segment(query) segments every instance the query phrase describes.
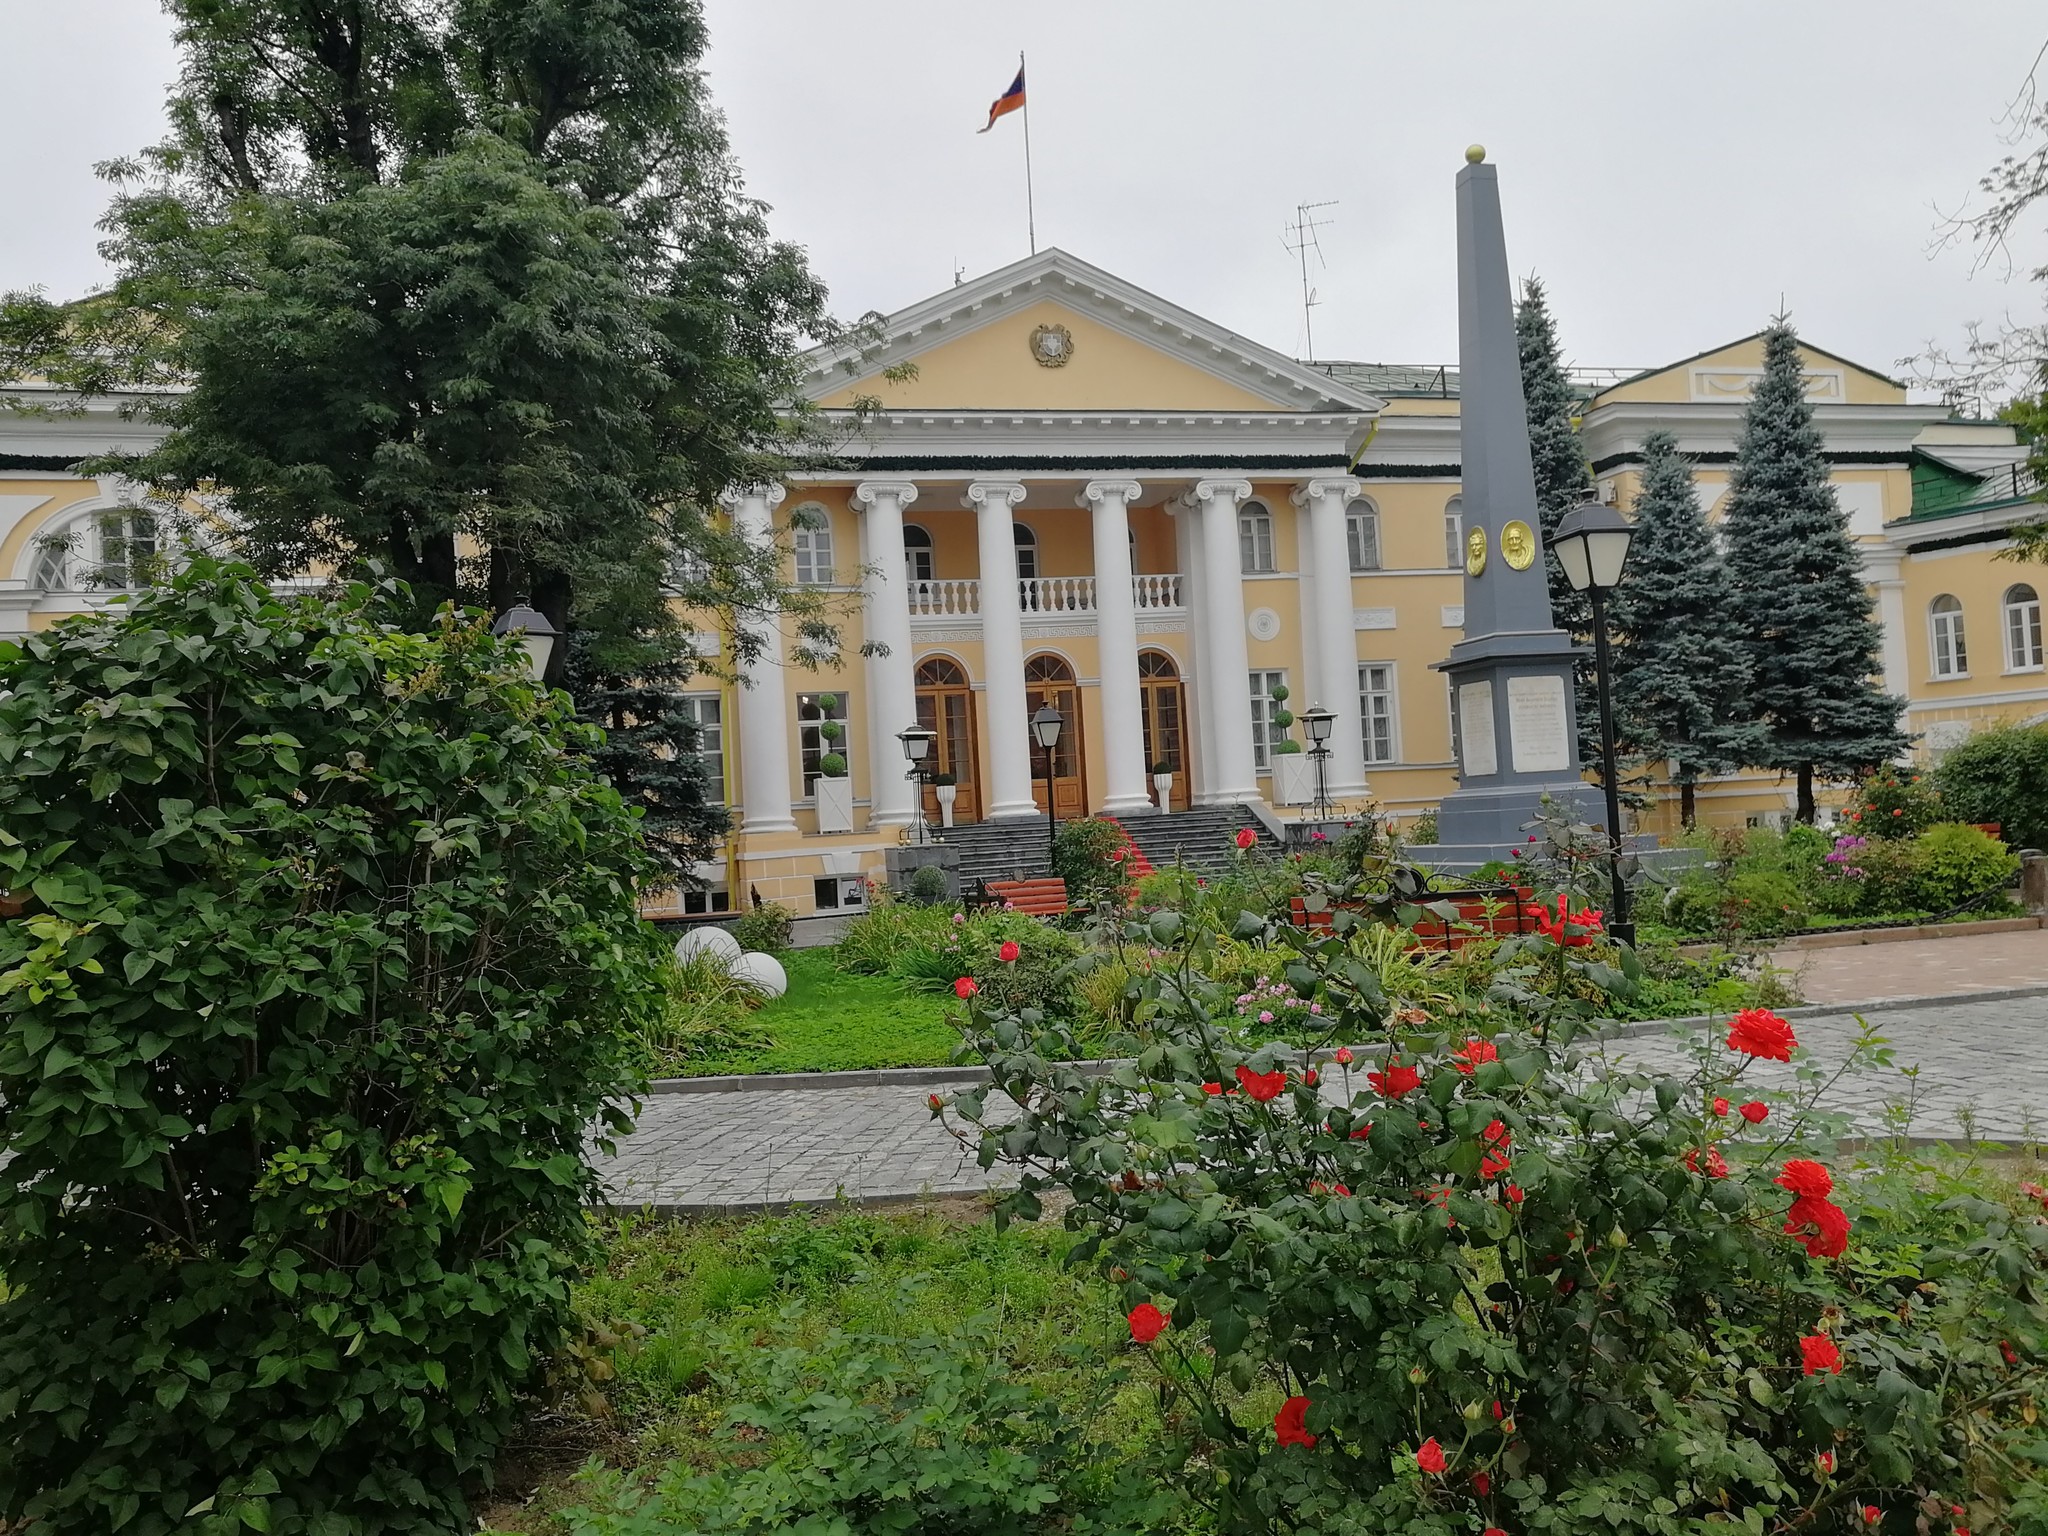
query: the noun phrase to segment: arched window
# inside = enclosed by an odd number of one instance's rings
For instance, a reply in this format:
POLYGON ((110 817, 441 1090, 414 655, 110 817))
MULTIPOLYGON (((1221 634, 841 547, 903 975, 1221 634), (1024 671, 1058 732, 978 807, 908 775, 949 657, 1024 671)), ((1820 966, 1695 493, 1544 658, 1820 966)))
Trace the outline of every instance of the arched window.
POLYGON ((944 657, 930 657, 919 664, 915 675, 916 685, 920 687, 968 687, 968 680, 962 668, 952 659, 944 657))
POLYGON ((1013 540, 1016 552, 1017 574, 1021 580, 1035 580, 1039 574, 1038 545, 1034 531, 1023 523, 1013 523, 1013 540))
POLYGON ((1369 501, 1359 500, 1351 503, 1346 512, 1346 529, 1350 569, 1354 572, 1376 571, 1382 568, 1377 510, 1369 501))
POLYGON ((1966 675, 1968 670, 1962 605, 1954 595, 1944 594, 1933 599, 1929 609, 1931 673, 1934 678, 1951 678, 1966 675))
POLYGON ((922 584, 931 582, 934 578, 933 543, 929 531, 919 525, 906 524, 903 531, 906 567, 906 579, 913 592, 922 584))
POLYGON ((152 513, 136 508, 119 508, 84 514, 39 540, 42 546, 32 580, 40 591, 131 590, 150 584, 161 572, 162 541, 152 513))
POLYGON ((835 577, 835 558, 829 514, 821 507, 810 505, 794 510, 791 521, 796 583, 800 585, 825 586, 833 584, 835 577))
POLYGON ((1172 680, 1179 678, 1178 666, 1169 654, 1155 650, 1144 650, 1139 654, 1139 675, 1141 679, 1172 680))
POLYGON ((2010 671, 2042 670, 2044 661, 2041 603, 2036 588, 2026 584, 2016 584, 2005 591, 2002 603, 2007 666, 2010 671))
POLYGON ((1445 558, 1446 567, 1453 570, 1462 568, 1464 561, 1464 536, 1461 497, 1454 497, 1447 503, 1444 514, 1445 558))
POLYGON ((1269 573, 1274 570, 1274 547, 1272 519, 1266 507, 1256 500, 1244 504, 1238 515, 1241 561, 1241 571, 1248 574, 1269 573))

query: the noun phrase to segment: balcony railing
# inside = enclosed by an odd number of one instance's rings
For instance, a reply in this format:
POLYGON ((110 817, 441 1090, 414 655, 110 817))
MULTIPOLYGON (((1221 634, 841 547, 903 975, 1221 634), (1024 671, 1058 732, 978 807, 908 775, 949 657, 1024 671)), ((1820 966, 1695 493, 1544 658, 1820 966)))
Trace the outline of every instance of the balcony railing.
MULTIPOLYGON (((1021 578, 1018 583, 1021 612, 1026 615, 1085 613, 1096 611, 1096 579, 1092 575, 1021 578)), ((907 594, 912 617, 935 618, 978 615, 981 583, 976 578, 912 581, 907 594)), ((1175 574, 1146 574, 1133 577, 1133 598, 1137 611, 1180 610, 1183 606, 1182 576, 1175 574)))

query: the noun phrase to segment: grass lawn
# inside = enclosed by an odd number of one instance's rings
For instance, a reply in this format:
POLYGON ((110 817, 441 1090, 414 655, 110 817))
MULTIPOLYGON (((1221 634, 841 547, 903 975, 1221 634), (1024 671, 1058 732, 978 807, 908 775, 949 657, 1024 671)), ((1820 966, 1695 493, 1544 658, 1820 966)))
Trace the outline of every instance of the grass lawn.
POLYGON ((681 1068, 688 1076, 945 1065, 961 1037, 947 1016, 959 1012, 959 1004, 949 996, 910 989, 895 978, 851 975, 835 969, 829 949, 791 950, 781 957, 789 978, 789 992, 749 1017, 750 1030, 769 1037, 767 1046, 700 1057, 681 1068))

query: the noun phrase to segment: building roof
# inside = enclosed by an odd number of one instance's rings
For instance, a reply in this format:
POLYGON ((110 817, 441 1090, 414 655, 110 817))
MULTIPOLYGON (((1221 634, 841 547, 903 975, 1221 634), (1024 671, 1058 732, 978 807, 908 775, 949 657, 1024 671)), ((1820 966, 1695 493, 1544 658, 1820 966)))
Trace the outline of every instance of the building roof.
MULTIPOLYGON (((1460 393, 1459 369, 1454 365, 1387 363, 1340 360, 1320 360, 1301 364, 1380 398, 1458 398, 1460 393)), ((1567 368, 1567 378, 1582 400, 1629 377, 1640 376, 1645 371, 1625 368, 1567 368)))

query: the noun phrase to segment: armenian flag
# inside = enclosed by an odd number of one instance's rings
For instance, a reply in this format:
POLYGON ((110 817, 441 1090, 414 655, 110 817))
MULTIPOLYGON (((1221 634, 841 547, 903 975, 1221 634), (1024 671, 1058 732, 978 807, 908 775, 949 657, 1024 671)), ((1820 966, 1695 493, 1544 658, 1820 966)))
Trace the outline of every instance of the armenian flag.
POLYGON ((1025 76, 1022 62, 1013 82, 1005 92, 992 103, 987 124, 979 132, 984 133, 990 130, 999 118, 1009 113, 1024 108, 1026 101, 1025 76))

